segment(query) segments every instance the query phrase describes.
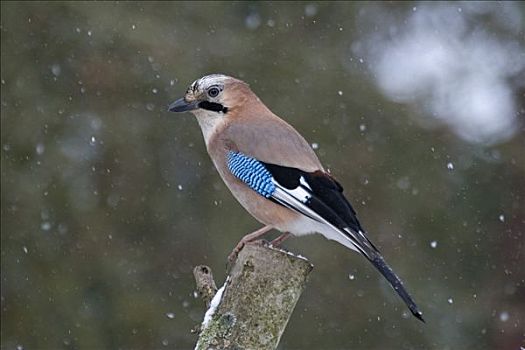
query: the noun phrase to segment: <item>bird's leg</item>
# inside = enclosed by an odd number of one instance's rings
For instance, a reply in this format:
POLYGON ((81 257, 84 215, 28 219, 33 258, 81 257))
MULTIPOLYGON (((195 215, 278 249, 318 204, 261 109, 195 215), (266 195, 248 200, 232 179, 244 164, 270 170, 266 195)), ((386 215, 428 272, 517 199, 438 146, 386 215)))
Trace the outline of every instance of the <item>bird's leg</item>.
POLYGON ((280 244, 284 241, 290 236, 290 232, 286 232, 284 233, 283 233, 279 236, 270 242, 270 245, 276 247, 280 246, 280 244))
POLYGON ((238 254, 245 244, 251 242, 255 240, 266 233, 270 230, 272 229, 272 227, 268 225, 261 228, 255 231, 244 236, 238 243, 231 253, 229 254, 228 259, 231 264, 236 260, 238 254))

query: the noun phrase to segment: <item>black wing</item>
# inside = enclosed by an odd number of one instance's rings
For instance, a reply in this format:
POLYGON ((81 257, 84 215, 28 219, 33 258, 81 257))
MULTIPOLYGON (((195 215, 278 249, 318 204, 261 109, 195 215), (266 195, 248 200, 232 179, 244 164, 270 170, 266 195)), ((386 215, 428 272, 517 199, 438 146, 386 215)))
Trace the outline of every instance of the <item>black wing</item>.
POLYGON ((351 239, 357 244, 359 250, 369 258, 373 258, 378 251, 377 249, 365 235, 365 231, 362 227, 357 217, 356 212, 343 194, 343 188, 335 179, 328 174, 320 170, 315 172, 309 173, 298 169, 271 164, 266 163, 262 163, 271 174, 277 183, 286 189, 291 190, 301 188, 309 193, 311 196, 304 204, 313 210, 351 239))
POLYGON ((292 195, 287 198, 293 198, 292 201, 280 198, 274 194, 273 200, 293 210, 298 211, 319 222, 319 216, 337 229, 342 234, 348 237, 356 247, 376 268, 388 281, 408 307, 414 316, 424 322, 422 315, 414 301, 405 289, 400 279, 387 264, 377 249, 366 236, 365 231, 360 224, 355 211, 343 194, 343 188, 333 177, 322 171, 308 173, 298 169, 271 164, 261 162, 270 173, 273 178, 274 183, 285 191, 291 192, 300 189, 308 194, 308 197, 298 198, 292 195))

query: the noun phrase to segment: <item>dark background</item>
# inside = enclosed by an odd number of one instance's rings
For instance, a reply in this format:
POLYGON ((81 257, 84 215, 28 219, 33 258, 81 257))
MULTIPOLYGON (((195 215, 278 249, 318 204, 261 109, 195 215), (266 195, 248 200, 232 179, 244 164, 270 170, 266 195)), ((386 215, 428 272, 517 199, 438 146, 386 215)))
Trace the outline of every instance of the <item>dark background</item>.
POLYGON ((198 125, 192 116, 166 113, 166 105, 182 95, 190 82, 208 73, 225 73, 247 81, 260 98, 278 115, 290 122, 312 143, 324 165, 340 180, 372 239, 404 282, 425 314, 427 325, 409 317, 403 304, 379 274, 360 256, 317 235, 287 240, 286 247, 309 258, 316 268, 281 340, 280 349, 517 349, 524 344, 525 287, 524 256, 525 197, 524 6, 518 3, 182 3, 51 3, 1 2, 1 349, 192 349, 197 338, 189 330, 202 321, 205 306, 194 295, 193 266, 210 264, 220 285, 224 279, 226 257, 241 236, 261 226, 231 197, 209 160, 198 125))

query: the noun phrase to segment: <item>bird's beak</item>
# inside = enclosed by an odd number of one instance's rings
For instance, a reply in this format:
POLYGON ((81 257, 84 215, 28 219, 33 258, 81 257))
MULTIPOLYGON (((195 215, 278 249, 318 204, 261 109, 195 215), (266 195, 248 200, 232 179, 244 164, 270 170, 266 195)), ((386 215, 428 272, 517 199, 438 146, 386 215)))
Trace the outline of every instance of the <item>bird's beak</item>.
POLYGON ((198 101, 194 101, 188 102, 183 98, 180 98, 174 102, 169 105, 168 110, 168 111, 173 112, 182 112, 194 110, 198 108, 198 101))

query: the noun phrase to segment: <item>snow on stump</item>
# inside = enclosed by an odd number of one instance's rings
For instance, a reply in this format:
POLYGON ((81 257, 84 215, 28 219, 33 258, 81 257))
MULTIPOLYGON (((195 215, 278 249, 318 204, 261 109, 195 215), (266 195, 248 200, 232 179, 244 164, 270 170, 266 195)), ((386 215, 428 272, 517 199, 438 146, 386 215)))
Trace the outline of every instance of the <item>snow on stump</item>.
POLYGON ((299 257, 279 249, 274 248, 255 242, 246 245, 240 252, 224 284, 217 292, 211 302, 203 322, 196 348, 200 350, 207 349, 276 349, 295 306, 305 286, 306 280, 313 267, 305 258, 299 257))

